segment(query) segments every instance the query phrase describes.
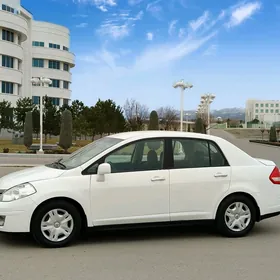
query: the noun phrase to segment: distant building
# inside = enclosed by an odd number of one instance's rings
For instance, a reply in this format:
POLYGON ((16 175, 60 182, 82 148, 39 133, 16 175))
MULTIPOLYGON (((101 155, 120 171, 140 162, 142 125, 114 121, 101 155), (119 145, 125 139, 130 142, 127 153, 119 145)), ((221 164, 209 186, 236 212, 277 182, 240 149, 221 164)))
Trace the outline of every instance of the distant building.
POLYGON ((266 126, 270 126, 274 123, 280 121, 280 100, 260 100, 250 99, 246 101, 245 117, 245 121, 246 125, 249 122, 253 121, 254 119, 258 119, 260 123, 260 124, 264 124, 266 126))
POLYGON ((67 104, 71 98, 71 92, 70 88, 71 80, 71 74, 70 70, 74 65, 74 54, 69 51, 70 47, 70 33, 68 29, 62 26, 50 23, 37 21, 33 20, 33 15, 20 5, 20 0, 0 0, 0 101, 7 100, 14 106, 17 100, 22 97, 27 97, 32 98, 35 104, 39 104, 39 96, 47 95, 52 98, 53 104, 60 105, 67 104), (32 77, 40 77, 42 76, 52 80, 52 85, 47 88, 32 86, 30 81, 32 77))

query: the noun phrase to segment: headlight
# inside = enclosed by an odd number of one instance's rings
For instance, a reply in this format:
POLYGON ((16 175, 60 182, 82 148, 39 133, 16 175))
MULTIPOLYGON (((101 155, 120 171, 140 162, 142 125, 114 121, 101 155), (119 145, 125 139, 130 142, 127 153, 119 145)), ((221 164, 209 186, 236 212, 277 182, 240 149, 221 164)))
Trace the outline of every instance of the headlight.
POLYGON ((3 193, 0 196, 0 202, 9 202, 23 198, 31 195, 35 193, 36 193, 36 189, 29 183, 25 183, 18 185, 11 188, 7 190, 3 193))

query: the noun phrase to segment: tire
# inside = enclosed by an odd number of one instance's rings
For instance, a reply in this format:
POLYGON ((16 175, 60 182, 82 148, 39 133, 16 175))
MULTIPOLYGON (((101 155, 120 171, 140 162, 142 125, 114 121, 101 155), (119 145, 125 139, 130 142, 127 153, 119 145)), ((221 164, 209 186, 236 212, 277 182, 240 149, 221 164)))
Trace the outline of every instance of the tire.
POLYGON ((34 214, 31 224, 31 233, 33 237, 37 243, 44 247, 53 248, 57 248, 66 246, 75 241, 80 234, 82 225, 81 217, 79 212, 74 205, 66 201, 62 200, 53 200, 48 203, 44 204, 38 208, 34 214), (41 228, 44 226, 44 229, 41 228))
POLYGON ((216 217, 216 225, 218 230, 221 235, 228 237, 243 237, 247 235, 253 228, 255 226, 257 210, 253 200, 243 195, 232 195, 227 198, 223 201, 221 203, 218 209, 216 217))

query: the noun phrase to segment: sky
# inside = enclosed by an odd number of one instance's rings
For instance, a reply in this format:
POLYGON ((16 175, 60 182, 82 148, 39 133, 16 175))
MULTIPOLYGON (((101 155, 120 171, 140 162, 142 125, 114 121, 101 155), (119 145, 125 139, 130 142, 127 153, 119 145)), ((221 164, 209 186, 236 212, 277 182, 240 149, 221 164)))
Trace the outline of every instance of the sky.
POLYGON ((98 99, 112 99, 121 107, 127 99, 135 99, 153 110, 165 105, 180 109, 180 90, 173 88, 173 83, 182 79, 193 84, 193 88, 185 91, 184 100, 184 110, 193 110, 197 108, 202 94, 211 93, 217 95, 211 109, 238 107, 245 107, 246 100, 250 98, 261 99, 279 99, 280 77, 280 0, 245 1, 225 0, 40 0, 40 6, 33 0, 22 0, 22 5, 32 12, 35 19, 63 25, 70 29, 71 37, 70 51, 76 55, 76 64, 72 71, 72 100, 79 99, 89 106, 94 105, 98 99))

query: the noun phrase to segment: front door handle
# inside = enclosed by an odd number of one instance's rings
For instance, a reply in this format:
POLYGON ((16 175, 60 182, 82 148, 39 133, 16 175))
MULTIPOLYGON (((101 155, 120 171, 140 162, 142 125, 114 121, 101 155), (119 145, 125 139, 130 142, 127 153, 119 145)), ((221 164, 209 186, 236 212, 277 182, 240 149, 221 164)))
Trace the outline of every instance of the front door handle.
POLYGON ((219 178, 219 177, 223 177, 223 178, 228 176, 228 174, 216 173, 214 176, 214 177, 219 178))
POLYGON ((158 176, 154 177, 150 180, 153 182, 158 181, 165 181, 165 178, 163 177, 156 177, 158 176))

